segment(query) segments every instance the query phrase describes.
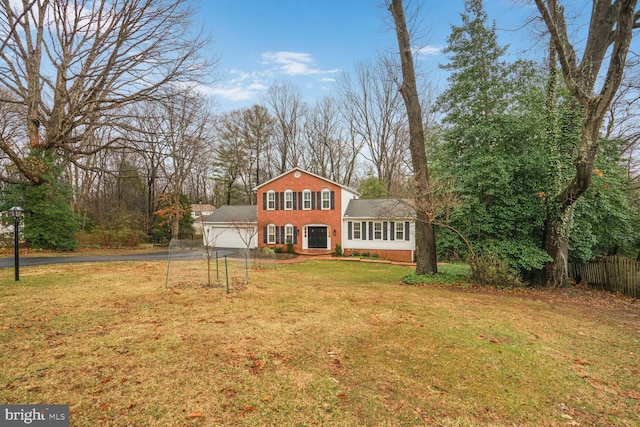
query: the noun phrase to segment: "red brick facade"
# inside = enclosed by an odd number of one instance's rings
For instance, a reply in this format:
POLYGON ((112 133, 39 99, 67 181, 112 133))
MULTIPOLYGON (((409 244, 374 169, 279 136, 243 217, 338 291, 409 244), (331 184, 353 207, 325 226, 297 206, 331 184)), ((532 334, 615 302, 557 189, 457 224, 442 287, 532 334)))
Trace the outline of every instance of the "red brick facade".
POLYGON ((342 240, 342 215, 344 210, 343 203, 343 187, 331 181, 298 169, 294 169, 257 187, 258 247, 286 247, 288 239, 293 243, 294 250, 318 249, 333 250, 342 240))

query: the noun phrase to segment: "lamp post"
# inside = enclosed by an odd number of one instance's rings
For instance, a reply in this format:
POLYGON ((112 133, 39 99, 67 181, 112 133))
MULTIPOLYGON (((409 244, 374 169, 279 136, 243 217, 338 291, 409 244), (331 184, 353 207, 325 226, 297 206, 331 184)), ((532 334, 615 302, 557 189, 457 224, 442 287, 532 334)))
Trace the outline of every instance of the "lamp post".
POLYGON ((23 213, 23 209, 19 206, 15 206, 8 210, 14 221, 14 261, 15 277, 15 281, 19 281, 19 223, 23 213))

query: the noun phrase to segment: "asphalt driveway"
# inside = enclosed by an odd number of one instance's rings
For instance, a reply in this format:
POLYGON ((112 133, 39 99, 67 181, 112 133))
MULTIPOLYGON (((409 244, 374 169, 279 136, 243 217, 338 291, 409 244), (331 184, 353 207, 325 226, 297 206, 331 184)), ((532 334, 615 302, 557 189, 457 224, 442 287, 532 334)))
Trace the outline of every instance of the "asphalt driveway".
MULTIPOLYGON (((161 252, 140 253, 136 253, 117 255, 82 255, 40 256, 20 256, 19 262, 20 266, 30 266, 54 264, 67 263, 99 262, 128 261, 143 261, 164 260, 168 261, 169 257, 169 251, 159 251, 161 252)), ((204 250, 191 250, 171 251, 171 261, 182 260, 191 260, 206 259, 206 255, 204 250)), ((14 266, 14 256, 0 258, 0 268, 8 268, 14 266)), ((238 249, 224 249, 216 248, 218 258, 227 255, 234 255, 238 253, 238 249)))

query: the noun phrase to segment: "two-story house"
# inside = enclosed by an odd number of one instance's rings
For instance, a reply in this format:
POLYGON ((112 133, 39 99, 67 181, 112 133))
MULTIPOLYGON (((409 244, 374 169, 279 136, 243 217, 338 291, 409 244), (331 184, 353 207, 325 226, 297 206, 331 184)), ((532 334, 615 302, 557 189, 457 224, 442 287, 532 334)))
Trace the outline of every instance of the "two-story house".
POLYGON ((414 220, 410 209, 401 201, 381 199, 371 200, 360 200, 358 191, 299 168, 295 168, 256 187, 258 205, 237 207, 223 206, 204 220, 205 246, 250 248, 261 247, 285 247, 290 243, 296 252, 326 253, 334 250, 338 244, 349 254, 356 252, 375 254, 383 258, 401 261, 412 261, 415 247, 414 232, 414 220))
POLYGON ((357 198, 359 194, 354 190, 301 169, 296 168, 256 187, 258 205, 257 213, 258 219, 258 241, 265 245, 285 245, 290 242, 295 250, 307 250, 312 249, 333 250, 336 244, 341 244, 343 236, 342 221, 349 200, 357 198))

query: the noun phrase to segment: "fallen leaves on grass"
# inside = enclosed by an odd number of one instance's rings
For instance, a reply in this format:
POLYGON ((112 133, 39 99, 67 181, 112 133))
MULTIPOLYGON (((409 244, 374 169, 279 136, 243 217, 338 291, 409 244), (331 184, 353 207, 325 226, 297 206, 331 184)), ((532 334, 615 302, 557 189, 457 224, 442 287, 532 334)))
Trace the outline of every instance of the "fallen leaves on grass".
POLYGON ((261 360, 257 357, 250 351, 248 353, 247 351, 247 356, 250 362, 250 364, 248 367, 249 372, 253 375, 258 375, 264 368, 266 364, 267 363, 261 360))
POLYGON ((187 419, 200 418, 204 417, 203 413, 199 411, 194 411, 187 415, 187 419))
POLYGON ((248 406, 241 410, 241 416, 244 418, 247 413, 250 413, 254 411, 256 409, 252 406, 248 406))

